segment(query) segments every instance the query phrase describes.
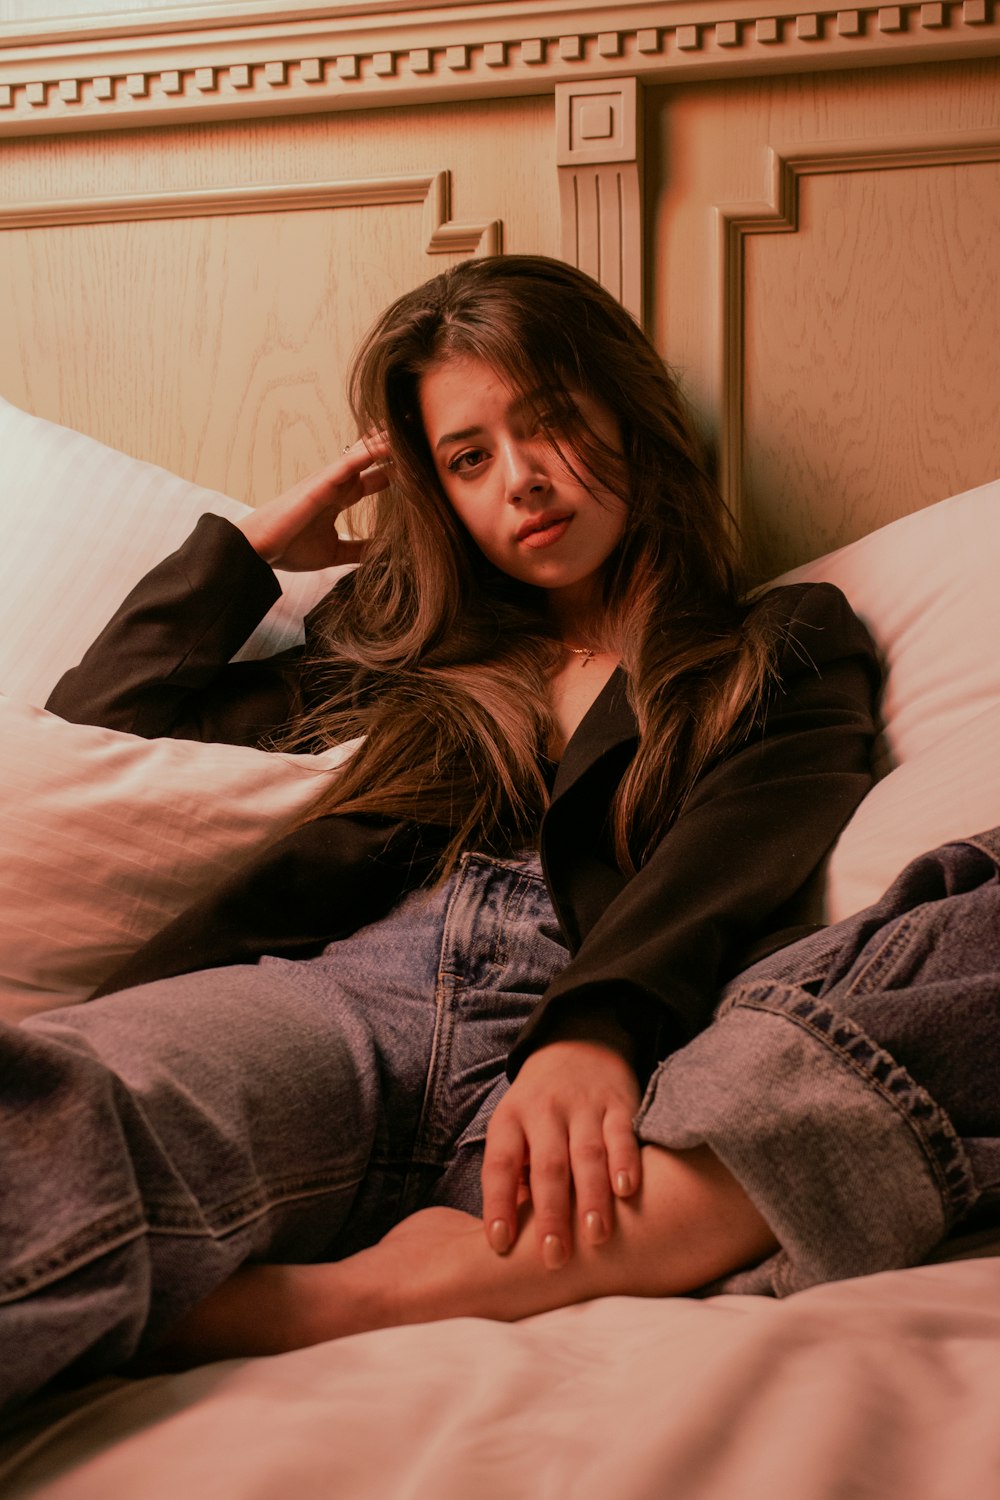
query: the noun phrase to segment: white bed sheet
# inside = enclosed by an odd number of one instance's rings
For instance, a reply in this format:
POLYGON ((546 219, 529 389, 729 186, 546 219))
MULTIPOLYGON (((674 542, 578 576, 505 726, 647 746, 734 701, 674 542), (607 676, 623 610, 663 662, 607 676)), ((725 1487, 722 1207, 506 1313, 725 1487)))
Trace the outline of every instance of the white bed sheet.
POLYGON ((364 1335, 274 1358, 225 1362, 187 1373, 94 1387, 34 1438, 10 1438, 0 1471, 3 1500, 328 1500, 456 1500, 460 1497, 547 1500, 952 1500, 1000 1496, 1000 1258, 983 1258, 893 1272, 812 1289, 782 1301, 742 1296, 668 1300, 608 1299, 507 1325, 468 1319, 364 1335))

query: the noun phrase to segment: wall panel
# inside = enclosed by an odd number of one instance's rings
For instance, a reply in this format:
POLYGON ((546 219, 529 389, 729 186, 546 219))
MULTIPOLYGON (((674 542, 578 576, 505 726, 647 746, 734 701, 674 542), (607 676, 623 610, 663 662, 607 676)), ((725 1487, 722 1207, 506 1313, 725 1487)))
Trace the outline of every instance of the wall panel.
POLYGON ((797 231, 749 236, 745 249, 744 283, 743 416, 744 480, 756 546, 778 566, 795 563, 819 550, 832 549, 872 528, 874 517, 885 522, 959 489, 1000 475, 1000 341, 1000 288, 994 248, 1000 243, 1000 131, 993 162, 927 165, 892 170, 846 171, 801 181, 797 231), (819 504, 803 490, 803 476, 810 476, 819 504))
POLYGON ((1000 293, 994 267, 1000 235, 1000 62, 992 58, 969 64, 730 81, 654 91, 646 124, 652 333, 679 371, 763 576, 845 542, 899 515, 1000 473, 1000 293))
POLYGON ((0 277, 11 335, 0 346, 0 392, 43 416, 72 425, 203 483, 254 501, 262 500, 330 457, 351 436, 342 380, 350 352, 375 313, 397 294, 480 249, 559 250, 551 100, 520 99, 350 115, 6 142, 2 167, 5 205, 0 214, 0 277), (228 201, 278 183, 286 197, 296 184, 338 184, 340 197, 328 207, 321 192, 305 207, 228 201), (385 193, 379 183, 418 178, 414 189, 385 193), (78 223, 73 219, 104 213, 112 222, 78 223))

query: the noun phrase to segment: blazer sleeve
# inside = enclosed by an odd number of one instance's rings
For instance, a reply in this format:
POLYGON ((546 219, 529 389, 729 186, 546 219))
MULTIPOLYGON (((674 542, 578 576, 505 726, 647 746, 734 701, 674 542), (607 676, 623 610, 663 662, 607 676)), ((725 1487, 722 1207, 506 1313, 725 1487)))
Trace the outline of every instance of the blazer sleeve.
POLYGON ((210 514, 203 516, 186 542, 142 579, 84 655, 79 665, 62 676, 45 706, 67 720, 127 731, 147 738, 168 737, 257 745, 290 720, 300 703, 303 653, 301 646, 261 661, 233 663, 232 659, 282 592, 273 571, 257 554, 239 529, 226 519, 210 514))
MULTIPOLYGON (((512 1077, 531 1050, 558 1032, 560 1021, 572 1018, 577 1036, 581 1015, 595 1019, 594 1036, 603 1035, 610 1020, 633 1038, 640 1075, 708 1026, 722 983, 744 965, 749 949, 787 924, 787 911, 872 783, 871 753, 881 672, 873 642, 841 593, 829 584, 777 589, 769 605, 788 613, 777 684, 751 734, 704 774, 648 862, 632 879, 621 881, 616 893, 584 935, 568 964, 547 991, 515 1044, 507 1067, 512 1077)), ((583 778, 579 795, 589 795, 583 778)))

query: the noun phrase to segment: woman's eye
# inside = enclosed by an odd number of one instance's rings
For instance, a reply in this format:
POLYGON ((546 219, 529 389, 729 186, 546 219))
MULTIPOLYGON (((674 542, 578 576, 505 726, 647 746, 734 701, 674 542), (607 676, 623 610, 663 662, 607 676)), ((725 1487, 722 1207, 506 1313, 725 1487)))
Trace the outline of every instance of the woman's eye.
POLYGON ((486 456, 483 450, 475 449, 461 452, 447 462, 447 468, 450 473, 467 473, 475 469, 484 461, 486 456))
POLYGON ((573 407, 559 409, 551 408, 544 408, 537 411, 534 416, 534 429, 537 434, 556 433, 567 433, 575 424, 578 414, 573 407))

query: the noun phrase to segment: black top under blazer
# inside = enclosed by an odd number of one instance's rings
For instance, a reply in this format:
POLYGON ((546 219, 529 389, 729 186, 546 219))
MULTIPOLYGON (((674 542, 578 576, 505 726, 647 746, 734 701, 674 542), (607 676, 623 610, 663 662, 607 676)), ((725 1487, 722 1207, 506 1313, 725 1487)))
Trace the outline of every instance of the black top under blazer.
MULTIPOLYGON (((720 984, 756 955, 802 933, 788 925, 795 900, 872 782, 870 759, 880 668, 871 639, 839 591, 829 584, 799 584, 775 591, 775 606, 785 621, 778 684, 752 733, 706 770, 647 864, 629 879, 611 863, 602 835, 611 798, 637 746, 637 730, 621 668, 616 670, 568 742, 540 831, 543 870, 570 956, 520 1035, 508 1063, 509 1074, 568 1014, 623 1024, 635 1039, 640 1074, 709 1024, 720 984)), ((60 680, 46 706, 64 718, 139 734, 259 744, 310 701, 308 654, 316 610, 306 621, 306 645, 257 663, 230 661, 281 592, 274 574, 234 525, 216 516, 204 516, 189 539, 136 587, 78 665, 60 680)), ((290 830, 152 938, 97 993, 196 970, 255 961, 264 954, 305 957, 381 916, 433 870, 439 847, 433 830, 382 819, 327 815, 290 830)))

